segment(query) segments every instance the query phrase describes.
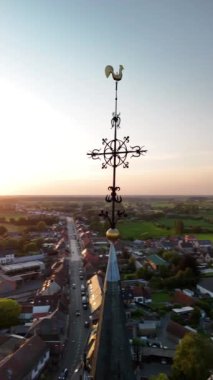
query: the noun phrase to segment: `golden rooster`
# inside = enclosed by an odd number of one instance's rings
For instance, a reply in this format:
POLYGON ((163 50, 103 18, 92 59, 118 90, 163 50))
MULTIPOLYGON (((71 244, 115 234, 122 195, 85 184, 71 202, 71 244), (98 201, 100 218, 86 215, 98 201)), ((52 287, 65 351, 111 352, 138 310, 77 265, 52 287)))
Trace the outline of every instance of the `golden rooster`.
POLYGON ((107 65, 105 68, 105 74, 107 78, 108 78, 111 73, 113 78, 116 81, 120 81, 122 78, 122 71, 124 68, 121 64, 119 67, 119 72, 115 73, 114 70, 114 69, 111 65, 107 65))

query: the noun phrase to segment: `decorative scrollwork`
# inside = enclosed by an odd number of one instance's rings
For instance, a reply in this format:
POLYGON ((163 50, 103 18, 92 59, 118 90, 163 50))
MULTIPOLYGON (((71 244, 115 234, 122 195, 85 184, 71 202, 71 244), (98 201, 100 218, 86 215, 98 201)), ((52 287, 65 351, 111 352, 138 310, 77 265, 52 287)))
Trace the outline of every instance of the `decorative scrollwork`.
POLYGON ((147 154, 147 150, 144 150, 142 145, 142 147, 138 146, 133 146, 135 147, 131 147, 133 155, 132 153, 131 157, 138 157, 145 154, 146 152, 147 154))
POLYGON ((104 161, 102 164, 102 169, 105 169, 109 166, 113 168, 113 185, 108 187, 108 190, 112 192, 105 197, 105 201, 109 203, 112 202, 112 215, 110 219, 108 212, 102 210, 99 215, 104 217, 108 219, 112 228, 114 228, 118 218, 122 216, 126 216, 125 211, 117 211, 117 218, 115 216, 115 203, 122 203, 122 197, 117 195, 117 191, 120 191, 120 187, 115 186, 116 175, 116 171, 117 167, 122 166, 125 168, 129 168, 129 163, 127 160, 128 155, 131 154, 130 158, 134 157, 138 157, 145 154, 148 151, 142 148, 144 147, 136 146, 132 146, 131 145, 129 149, 127 145, 129 142, 129 136, 124 137, 123 140, 117 139, 117 129, 120 128, 120 123, 121 121, 120 116, 117 112, 117 89, 118 83, 116 80, 115 95, 115 111, 111 120, 111 128, 114 128, 114 138, 110 141, 106 138, 102 139, 103 150, 99 149, 95 149, 87 154, 89 156, 93 159, 101 159, 102 156, 104 161))
POLYGON ((116 187, 110 186, 109 185, 108 190, 112 191, 111 192, 111 194, 106 196, 105 199, 107 203, 112 202, 121 203, 122 201, 122 197, 117 195, 116 191, 120 191, 120 187, 116 187))

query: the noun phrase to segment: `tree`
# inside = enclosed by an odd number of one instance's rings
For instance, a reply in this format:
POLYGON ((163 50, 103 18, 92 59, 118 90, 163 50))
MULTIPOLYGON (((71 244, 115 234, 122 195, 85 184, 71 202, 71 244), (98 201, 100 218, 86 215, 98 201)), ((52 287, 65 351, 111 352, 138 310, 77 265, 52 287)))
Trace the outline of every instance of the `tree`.
POLYGON ((32 252, 36 252, 37 250, 37 246, 35 242, 31 242, 27 243, 23 248, 23 250, 25 253, 32 252))
POLYGON ((184 270, 187 268, 190 268, 194 274, 195 276, 199 278, 200 272, 198 268, 198 265, 195 257, 194 257, 189 254, 188 254, 181 256, 181 258, 179 264, 179 269, 184 270))
POLYGON ((184 231, 184 224, 182 220, 176 220, 175 223, 174 228, 176 236, 177 235, 182 235, 184 231))
POLYGON ((135 310, 131 312, 131 316, 137 319, 138 319, 144 316, 144 311, 140 308, 136 308, 138 309, 133 309, 135 310))
POLYGON ((8 232, 6 227, 2 225, 0 225, 0 236, 3 236, 8 232))
POLYGON ((18 241, 17 239, 7 238, 6 243, 6 248, 13 249, 17 249, 18 245, 18 241))
POLYGON ((46 230, 47 228, 47 224, 43 221, 39 221, 36 226, 36 229, 41 232, 46 230))
POLYGON ((166 278, 170 276, 171 272, 170 268, 168 267, 170 266, 162 265, 159 267, 159 272, 161 277, 164 278, 166 278))
POLYGON ((166 250, 168 251, 163 251, 161 256, 167 261, 172 261, 173 258, 176 254, 177 253, 172 250, 166 250))
POLYGON ((137 277, 137 278, 141 278, 144 279, 148 281, 152 278, 153 274, 148 268, 144 267, 140 268, 139 268, 136 273, 137 277))
POLYGON ((128 259, 128 264, 126 269, 129 271, 134 272, 135 270, 135 258, 134 257, 130 257, 129 261, 128 259))
POLYGON ((213 347, 213 343, 207 338, 197 333, 195 334, 190 333, 185 335, 178 345, 176 349, 174 360, 172 368, 172 379, 177 380, 183 379, 186 380, 206 380, 208 377, 210 372, 209 372, 212 367, 213 347))
POLYGON ((198 325, 200 320, 201 314, 199 307, 195 306, 192 312, 191 313, 189 322, 191 326, 196 328, 197 324, 198 325))
POLYGON ((17 324, 19 315, 21 310, 21 306, 15 300, 4 298, 0 298, 0 328, 10 327, 11 326, 17 324))

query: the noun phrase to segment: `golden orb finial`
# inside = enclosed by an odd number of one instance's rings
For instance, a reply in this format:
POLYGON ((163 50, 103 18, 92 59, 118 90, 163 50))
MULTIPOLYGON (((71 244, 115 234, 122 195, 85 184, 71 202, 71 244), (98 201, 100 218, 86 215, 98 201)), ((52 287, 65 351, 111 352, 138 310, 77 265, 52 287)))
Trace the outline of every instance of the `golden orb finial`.
POLYGON ((120 234, 118 229, 116 228, 110 228, 106 231, 106 235, 107 239, 113 242, 117 240, 119 238, 120 234))

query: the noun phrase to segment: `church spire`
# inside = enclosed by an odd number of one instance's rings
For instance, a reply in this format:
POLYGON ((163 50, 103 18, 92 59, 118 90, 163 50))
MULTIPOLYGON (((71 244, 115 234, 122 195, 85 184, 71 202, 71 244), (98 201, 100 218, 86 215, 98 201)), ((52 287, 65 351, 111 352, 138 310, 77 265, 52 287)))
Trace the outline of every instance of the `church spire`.
POLYGON ((104 150, 96 149, 87 154, 92 158, 97 159, 103 158, 102 169, 112 166, 113 172, 112 186, 108 188, 112 193, 104 199, 112 204, 111 213, 103 210, 99 214, 108 220, 110 227, 106 232, 106 236, 110 243, 108 263, 105 278, 103 295, 94 353, 91 365, 91 378, 94 380, 132 380, 136 379, 133 369, 133 364, 126 327, 125 313, 120 284, 120 277, 115 247, 115 243, 119 236, 119 232, 116 226, 118 218, 125 214, 124 211, 116 210, 116 206, 122 202, 122 197, 116 194, 120 189, 116 184, 116 171, 117 167, 122 165, 124 169, 129 167, 129 163, 126 161, 129 154, 133 157, 138 157, 147 152, 141 146, 126 147, 129 142, 129 137, 125 137, 121 141, 117 136, 117 129, 120 128, 120 115, 117 111, 117 100, 118 82, 122 77, 123 66, 121 64, 119 73, 114 73, 112 66, 107 66, 105 70, 107 77, 111 74, 115 82, 115 110, 111 121, 111 125, 114 130, 114 138, 111 140, 103 139, 104 150))

